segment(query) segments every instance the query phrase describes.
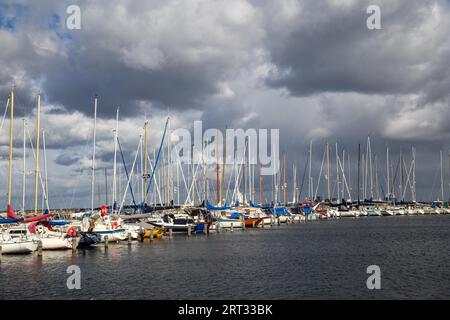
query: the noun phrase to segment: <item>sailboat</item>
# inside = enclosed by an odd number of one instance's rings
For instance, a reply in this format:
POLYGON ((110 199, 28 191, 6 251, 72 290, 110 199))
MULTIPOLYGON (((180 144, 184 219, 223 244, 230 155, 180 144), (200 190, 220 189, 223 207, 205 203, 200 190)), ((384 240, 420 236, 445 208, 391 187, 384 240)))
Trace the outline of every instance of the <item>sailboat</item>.
MULTIPOLYGON (((37 243, 33 238, 29 236, 25 229, 24 233, 19 228, 18 233, 16 228, 10 226, 1 232, 0 245, 2 248, 2 253, 10 254, 17 253, 29 253, 37 250, 37 243)), ((9 151, 8 191, 7 214, 8 220, 13 223, 25 221, 25 219, 15 214, 11 204, 12 171, 13 145, 13 135, 14 113, 14 92, 11 90, 9 99, 10 103, 10 128, 9 151)))

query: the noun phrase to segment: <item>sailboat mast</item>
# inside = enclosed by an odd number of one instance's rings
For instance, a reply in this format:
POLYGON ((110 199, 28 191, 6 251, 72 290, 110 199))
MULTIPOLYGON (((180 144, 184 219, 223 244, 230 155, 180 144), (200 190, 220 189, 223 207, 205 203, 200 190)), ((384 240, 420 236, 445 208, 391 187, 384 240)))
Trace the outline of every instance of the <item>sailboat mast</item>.
POLYGON ((194 167, 195 169, 194 162, 194 149, 195 145, 193 143, 192 145, 192 149, 191 153, 192 161, 191 167, 192 183, 192 189, 191 193, 192 193, 191 199, 192 205, 195 205, 195 186, 196 188, 195 181, 195 172, 194 167))
POLYGON ((338 149, 338 145, 337 142, 335 146, 336 156, 336 174, 337 192, 337 202, 339 205, 340 201, 340 187, 339 170, 339 164, 338 166, 339 158, 338 149))
POLYGON ((10 130, 9 151, 9 160, 8 165, 9 169, 8 174, 8 203, 7 201, 8 208, 11 208, 11 198, 12 176, 12 163, 13 141, 13 131, 14 109, 14 94, 13 90, 11 90, 10 95, 10 130))
POLYGON ((48 180, 47 163, 46 146, 45 133, 45 129, 42 134, 43 134, 43 146, 44 164, 44 176, 45 178, 44 191, 43 193, 46 206, 47 209, 49 209, 48 198, 48 180))
POLYGON ((444 194, 443 171, 443 163, 442 148, 440 151, 440 170, 441 186, 441 201, 444 201, 444 194))
POLYGON ((403 170, 403 157, 402 150, 400 147, 400 161, 399 165, 400 173, 400 178, 399 189, 400 195, 402 195, 401 201, 403 201, 403 192, 404 188, 403 181, 404 183, 403 170))
POLYGON ((416 202, 416 152, 415 147, 412 147, 413 166, 413 202, 416 202))
POLYGON ((108 204, 108 189, 107 174, 107 168, 104 169, 105 185, 105 203, 108 204))
POLYGON ((143 178, 144 184, 142 192, 143 192, 143 201, 145 206, 147 203, 147 192, 146 192, 148 176, 148 126, 148 120, 146 120, 144 124, 144 160, 143 158, 144 164, 144 169, 143 178))
POLYGON ((312 164, 312 140, 310 141, 309 156, 309 168, 308 185, 308 196, 309 200, 313 200, 311 199, 312 195, 312 187, 311 182, 312 176, 311 178, 312 164))
POLYGON ((94 102, 94 115, 93 136, 93 144, 92 165, 92 171, 91 192, 91 209, 93 212, 94 208, 94 204, 95 184, 95 166, 96 146, 96 132, 97 112, 97 97, 95 97, 94 102))
POLYGON ((215 149, 216 157, 216 202, 217 204, 221 203, 221 199, 220 196, 221 192, 220 183, 220 173, 219 154, 219 143, 218 139, 219 131, 217 128, 216 133, 216 151, 215 149))
POLYGON ((112 213, 114 213, 117 197, 117 148, 118 130, 119 112, 119 108, 117 108, 116 115, 116 126, 114 130, 113 129, 114 144, 114 148, 113 169, 113 177, 112 204, 112 213))
POLYGON ((166 195, 167 199, 166 202, 168 205, 170 204, 172 199, 171 196, 171 173, 170 169, 171 163, 171 156, 170 152, 171 146, 171 136, 170 121, 170 117, 168 117, 168 130, 167 149, 167 172, 166 191, 167 189, 166 195))
POLYGON ((327 195, 328 201, 332 202, 331 201, 331 197, 330 180, 330 161, 329 148, 329 144, 327 141, 326 146, 326 152, 327 170, 327 195))
POLYGON ((387 196, 389 202, 390 196, 390 176, 389 155, 389 148, 390 147, 386 146, 386 161, 387 179, 387 196))
POLYGON ((286 183, 286 153, 284 154, 283 165, 283 203, 285 207, 286 205, 286 186, 287 188, 286 183))
POLYGON ((361 146, 362 145, 358 144, 358 160, 357 177, 357 189, 358 205, 360 204, 360 176, 361 156, 361 152, 360 148, 361 146))
POLYGON ((41 106, 40 102, 41 98, 39 94, 37 97, 37 117, 36 138, 36 151, 35 172, 35 187, 34 202, 34 206, 35 214, 37 214, 38 208, 38 189, 39 167, 39 158, 40 136, 40 112, 41 106))
POLYGON ((222 167, 222 175, 220 193, 220 200, 226 202, 226 199, 223 198, 223 194, 225 187, 225 172, 227 155, 226 154, 227 150, 226 145, 226 130, 225 128, 224 140, 223 144, 224 148, 223 160, 222 167))
POLYGON ((22 189, 22 210, 25 215, 25 203, 26 183, 26 120, 25 118, 21 119, 23 120, 23 170, 22 189))
POLYGON ((372 200, 374 198, 373 185, 373 175, 372 158, 372 152, 371 148, 370 135, 368 138, 369 153, 368 151, 369 163, 369 168, 370 186, 370 194, 372 200))

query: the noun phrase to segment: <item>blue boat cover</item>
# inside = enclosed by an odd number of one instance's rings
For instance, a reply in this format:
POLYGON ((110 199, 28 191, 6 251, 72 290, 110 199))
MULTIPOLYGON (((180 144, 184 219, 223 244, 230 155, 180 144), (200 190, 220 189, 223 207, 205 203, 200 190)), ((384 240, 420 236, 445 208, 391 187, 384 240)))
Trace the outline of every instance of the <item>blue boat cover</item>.
POLYGON ((18 219, 10 218, 2 219, 4 218, 0 219, 0 224, 3 224, 16 223, 24 220, 24 218, 16 218, 18 219))
POLYGON ((276 207, 274 208, 273 209, 273 213, 277 215, 278 216, 289 216, 291 215, 289 211, 284 207, 276 207))
POLYGON ((272 206, 259 206, 255 205, 250 199, 250 203, 249 201, 251 207, 256 208, 266 209, 270 209, 274 207, 272 206))
POLYGON ((232 208, 229 206, 218 207, 212 206, 209 202, 208 200, 207 203, 207 209, 210 210, 228 210, 232 208))
POLYGON ((51 226, 58 226, 65 225, 69 223, 70 222, 62 220, 54 221, 50 221, 52 220, 48 221, 51 226))

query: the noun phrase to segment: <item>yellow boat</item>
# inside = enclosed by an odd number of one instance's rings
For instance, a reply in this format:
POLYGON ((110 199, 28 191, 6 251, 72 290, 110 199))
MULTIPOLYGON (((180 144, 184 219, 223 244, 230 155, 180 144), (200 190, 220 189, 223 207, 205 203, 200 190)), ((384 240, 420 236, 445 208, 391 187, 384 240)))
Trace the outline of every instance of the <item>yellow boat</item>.
MULTIPOLYGON (((153 238, 160 239, 162 238, 164 234, 164 230, 163 229, 159 229, 155 228, 156 229, 153 229, 153 238)), ((152 229, 146 229, 144 233, 144 238, 150 238, 151 236, 151 231, 152 229)))

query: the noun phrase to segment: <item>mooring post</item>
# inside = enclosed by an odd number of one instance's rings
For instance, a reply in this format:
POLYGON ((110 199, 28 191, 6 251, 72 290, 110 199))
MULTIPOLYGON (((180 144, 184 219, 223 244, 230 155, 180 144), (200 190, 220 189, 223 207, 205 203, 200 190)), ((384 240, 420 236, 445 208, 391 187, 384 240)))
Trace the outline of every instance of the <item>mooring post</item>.
POLYGON ((77 248, 77 239, 76 237, 72 237, 72 251, 75 252, 77 248))
POLYGON ((270 217, 270 227, 274 226, 273 225, 273 220, 271 215, 270 217))
POLYGON ((188 237, 191 237, 191 225, 188 225, 188 237))
POLYGON ((233 223, 231 223, 231 230, 229 231, 233 232, 233 223))
POLYGON ((2 249, 2 245, 0 245, 0 263, 1 263, 2 249))
POLYGON ((37 245, 38 256, 42 256, 42 240, 38 240, 38 247, 37 245))
POLYGON ((132 240, 131 236, 131 232, 128 232, 128 245, 131 245, 132 240))
POLYGON ((169 230, 169 239, 172 240, 173 238, 173 231, 171 227, 169 230))
POLYGON ((105 249, 107 249, 109 244, 108 241, 109 243, 108 235, 105 235, 104 239, 105 241, 105 245, 104 243, 105 249))

